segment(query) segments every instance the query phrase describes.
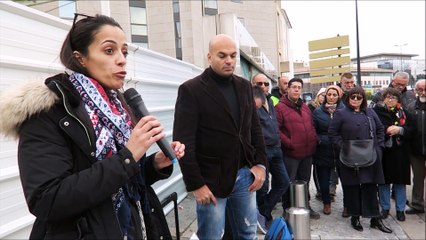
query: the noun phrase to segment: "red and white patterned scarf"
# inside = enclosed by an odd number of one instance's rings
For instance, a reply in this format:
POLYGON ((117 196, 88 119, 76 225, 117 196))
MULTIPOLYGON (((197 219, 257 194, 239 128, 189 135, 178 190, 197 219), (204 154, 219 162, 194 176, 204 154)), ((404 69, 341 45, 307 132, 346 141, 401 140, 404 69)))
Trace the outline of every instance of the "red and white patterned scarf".
POLYGON ((118 99, 116 91, 111 90, 105 91, 103 87, 95 80, 78 73, 74 73, 70 75, 70 80, 78 92, 85 105, 85 108, 89 115, 95 131, 96 141, 96 156, 97 160, 101 160, 113 154, 117 153, 117 146, 124 147, 128 140, 132 129, 131 124, 131 119, 118 99))
MULTIPOLYGON (((127 142, 130 136, 132 130, 131 119, 119 100, 115 91, 111 90, 106 91, 96 80, 89 78, 82 74, 78 73, 72 73, 69 79, 78 92, 84 104, 86 110, 89 115, 95 132, 96 140, 96 159, 100 161, 118 152, 119 148, 123 148, 127 142)), ((137 177, 133 177, 127 184, 118 190, 118 192, 112 195, 113 205, 115 211, 121 227, 123 238, 132 240, 134 236, 129 235, 129 230, 134 227, 131 220, 132 216, 129 200, 135 201, 138 208, 139 215, 141 222, 142 239, 146 239, 146 231, 140 203, 141 198, 140 193, 135 189, 139 189, 141 180, 137 177), (132 185, 134 187, 128 187, 128 184, 132 185)))

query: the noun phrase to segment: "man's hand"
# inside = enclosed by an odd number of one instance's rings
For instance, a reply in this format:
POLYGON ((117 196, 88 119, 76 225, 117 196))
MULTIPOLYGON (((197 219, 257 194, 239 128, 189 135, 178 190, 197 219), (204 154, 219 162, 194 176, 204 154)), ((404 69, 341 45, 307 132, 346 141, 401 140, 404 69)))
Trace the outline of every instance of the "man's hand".
POLYGON ((200 188, 196 190, 193 191, 193 193, 195 197, 197 203, 201 205, 206 205, 211 203, 212 202, 216 207, 217 202, 215 197, 206 184, 200 188))
POLYGON ((254 165, 256 166, 251 167, 250 171, 251 171, 254 176, 254 180, 252 184, 250 185, 249 190, 250 192, 254 192, 258 190, 262 187, 265 180, 265 178, 266 174, 265 169, 260 166, 254 165))

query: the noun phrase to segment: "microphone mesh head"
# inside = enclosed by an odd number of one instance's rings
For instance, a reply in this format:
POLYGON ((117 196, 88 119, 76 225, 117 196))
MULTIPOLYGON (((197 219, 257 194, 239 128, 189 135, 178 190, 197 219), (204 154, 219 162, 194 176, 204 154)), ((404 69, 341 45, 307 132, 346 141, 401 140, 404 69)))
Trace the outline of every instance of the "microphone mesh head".
POLYGON ((135 98, 138 97, 140 97, 139 93, 133 88, 130 88, 126 90, 123 95, 124 95, 125 100, 129 103, 130 102, 135 98))
POLYGON ((126 90, 123 95, 124 95, 124 97, 126 100, 127 101, 131 100, 132 98, 138 95, 139 95, 138 91, 135 90, 137 89, 131 88, 130 88, 126 90))

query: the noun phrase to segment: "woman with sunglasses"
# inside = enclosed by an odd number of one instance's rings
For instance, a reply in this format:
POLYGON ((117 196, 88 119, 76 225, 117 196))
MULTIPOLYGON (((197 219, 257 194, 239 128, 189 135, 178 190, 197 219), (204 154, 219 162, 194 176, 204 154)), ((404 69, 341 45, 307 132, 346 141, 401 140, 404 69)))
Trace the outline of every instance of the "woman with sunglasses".
POLYGON ((329 188, 330 184, 331 173, 335 166, 335 161, 338 161, 338 152, 333 147, 328 135, 328 130, 330 123, 335 111, 344 107, 340 100, 341 88, 335 85, 331 85, 326 88, 324 92, 325 96, 324 100, 318 108, 313 111, 313 118, 315 127, 319 140, 316 151, 313 157, 313 163, 316 170, 319 186, 324 207, 323 208, 323 213, 327 215, 331 214, 331 197, 329 188))
POLYGON ((384 178, 381 161, 382 151, 384 147, 384 129, 380 120, 374 111, 367 107, 367 101, 365 91, 360 87, 354 87, 348 91, 348 97, 346 100, 346 107, 340 110, 335 112, 329 127, 329 134, 331 142, 337 147, 341 148, 343 140, 356 140, 371 139, 371 131, 373 135, 374 147, 377 154, 377 159, 375 163, 370 166, 357 169, 345 166, 340 161, 336 161, 345 195, 345 204, 348 213, 351 217, 351 224, 354 229, 358 231, 364 231, 360 221, 360 216, 370 218, 370 227, 378 229, 386 233, 390 233, 393 231, 382 223, 379 206, 377 185, 384 183, 384 178))
MULTIPOLYGON (((47 78, 44 83, 35 83, 8 91, 0 97, 2 113, 8 109, 13 112, 1 115, 1 133, 19 138, 18 159, 21 180, 29 210, 36 218, 30 239, 172 239, 161 205, 151 186, 154 182, 169 177, 173 170, 172 162, 160 151, 149 156, 145 155, 151 145, 165 136, 163 128, 155 116, 146 116, 136 122, 122 97, 121 93, 126 75, 125 69, 128 46, 124 32, 118 23, 110 17, 99 15, 92 17, 83 15, 83 19, 75 21, 62 46, 60 57, 62 64, 71 71, 47 78)), ((179 159, 184 155, 185 146, 177 141, 170 145, 179 159)))
POLYGON ((379 184, 379 196, 382 218, 384 219, 388 217, 390 208, 390 184, 392 184, 395 195, 395 200, 396 216, 398 221, 405 221, 406 189, 406 185, 411 184, 410 175, 410 163, 407 157, 410 153, 409 139, 414 131, 410 114, 401 106, 401 92, 394 88, 386 88, 382 94, 383 98, 383 103, 375 105, 374 109, 385 128, 385 148, 383 152, 383 157, 382 162, 385 180, 385 184, 379 184))

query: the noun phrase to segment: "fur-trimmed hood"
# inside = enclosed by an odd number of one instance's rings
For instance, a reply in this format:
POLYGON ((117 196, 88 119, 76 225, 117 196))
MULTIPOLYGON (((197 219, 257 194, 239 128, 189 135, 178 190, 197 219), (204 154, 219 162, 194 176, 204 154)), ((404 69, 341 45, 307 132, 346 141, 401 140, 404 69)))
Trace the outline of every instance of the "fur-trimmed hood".
POLYGON ((41 81, 33 81, 31 82, 26 82, 25 84, 5 89, 0 92, 0 134, 11 137, 18 138, 19 136, 19 130, 24 121, 36 114, 48 110, 61 99, 41 81))

